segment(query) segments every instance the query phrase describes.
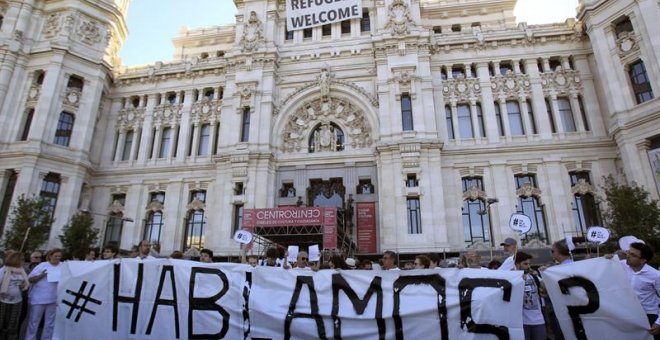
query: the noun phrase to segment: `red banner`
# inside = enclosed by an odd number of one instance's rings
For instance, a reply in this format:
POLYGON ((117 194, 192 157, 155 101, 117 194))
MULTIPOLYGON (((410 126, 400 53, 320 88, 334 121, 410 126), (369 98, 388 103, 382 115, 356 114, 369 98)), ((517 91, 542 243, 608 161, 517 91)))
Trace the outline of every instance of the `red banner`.
POLYGON ((371 202, 362 202, 356 204, 357 218, 357 246, 360 253, 377 253, 377 242, 375 210, 375 203, 371 202))

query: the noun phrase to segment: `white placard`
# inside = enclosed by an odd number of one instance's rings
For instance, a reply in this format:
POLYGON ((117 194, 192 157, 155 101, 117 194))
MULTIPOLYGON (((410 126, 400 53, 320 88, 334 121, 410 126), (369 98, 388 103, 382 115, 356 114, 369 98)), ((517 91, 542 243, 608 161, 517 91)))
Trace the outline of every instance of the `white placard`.
POLYGON ((237 242, 243 244, 248 244, 252 241, 253 235, 249 231, 243 230, 237 230, 234 235, 233 239, 237 242))
POLYGON ((509 226, 512 230, 517 232, 521 234, 525 234, 531 230, 532 225, 532 221, 527 215, 519 213, 515 213, 510 216, 509 226))
POLYGON ((620 238, 619 241, 620 250, 627 251, 630 249, 630 245, 633 243, 644 243, 644 241, 639 239, 635 236, 629 235, 630 236, 625 236, 620 238))
POLYGON ((61 264, 59 265, 51 268, 47 270, 47 281, 50 282, 58 282, 60 281, 61 273, 61 264))
POLYGON ((566 243, 569 250, 571 252, 576 248, 573 241, 573 237, 571 233, 566 233, 565 236, 566 243))
POLYGON ((587 239, 591 242, 597 243, 598 244, 602 244, 606 242, 609 238, 610 234, 609 230, 605 228, 597 226, 593 226, 588 229, 587 234, 587 239))
POLYGON ((289 262, 296 262, 299 251, 299 246, 295 245, 289 245, 287 251, 288 255, 286 260, 289 262))
POLYGON ((362 17, 362 0, 285 0, 286 4, 286 12, 287 30, 292 31, 339 22, 350 19, 362 17))
POLYGON ((313 245, 311 245, 308 250, 309 250, 309 261, 311 262, 315 262, 320 260, 321 256, 320 257, 320 252, 319 245, 317 244, 313 245))

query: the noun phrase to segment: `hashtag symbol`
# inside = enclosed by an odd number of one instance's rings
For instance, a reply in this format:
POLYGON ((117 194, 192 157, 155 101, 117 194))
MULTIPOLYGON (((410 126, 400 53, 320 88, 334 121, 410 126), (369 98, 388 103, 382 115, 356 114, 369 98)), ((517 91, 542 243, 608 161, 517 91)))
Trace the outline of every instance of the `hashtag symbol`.
POLYGON ((95 312, 87 308, 87 303, 91 302, 98 305, 102 305, 102 302, 96 299, 92 298, 92 294, 94 290, 96 285, 92 284, 87 294, 84 293, 88 283, 87 281, 83 281, 80 288, 77 293, 68 289, 67 288, 66 293, 71 295, 75 297, 72 303, 63 299, 62 302, 70 307, 66 317, 67 319, 71 319, 72 315, 78 309, 78 313, 73 321, 78 322, 83 313, 88 313, 92 315, 96 314, 95 312), (81 305, 81 300, 83 300, 81 305))

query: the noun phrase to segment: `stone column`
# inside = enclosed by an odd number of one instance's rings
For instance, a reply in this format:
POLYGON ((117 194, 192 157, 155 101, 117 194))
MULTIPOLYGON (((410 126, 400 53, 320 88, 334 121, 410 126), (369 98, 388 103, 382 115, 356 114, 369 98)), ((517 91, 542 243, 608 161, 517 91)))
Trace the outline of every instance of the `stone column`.
POLYGON ((545 98, 541 82, 540 74, 538 68, 536 59, 525 59, 525 68, 531 83, 531 101, 536 120, 537 130, 541 137, 541 139, 552 139, 552 129, 549 118, 547 114, 548 110, 545 105, 545 98))
POLYGON ((142 133, 141 128, 140 126, 136 126, 133 131, 133 142, 131 146, 130 156, 130 160, 131 162, 135 160, 136 158, 140 143, 142 133))
POLYGON ((531 126, 531 123, 529 119, 529 112, 528 110, 526 98, 524 96, 520 96, 518 101, 519 109, 520 107, 520 112, 524 128, 524 134, 530 137, 533 135, 533 130, 531 126))
POLYGON ((551 112, 556 126, 556 129, 557 133, 563 133, 565 129, 564 128, 563 122, 560 116, 559 115, 559 110, 557 102, 557 97, 555 94, 551 94, 550 97, 551 112))
POLYGON ((199 146, 200 128, 200 122, 196 120, 197 121, 193 121, 193 136, 190 154, 194 160, 197 157, 198 153, 199 146))
POLYGON ((126 129, 122 127, 121 127, 118 132, 119 132, 117 140, 117 144, 114 157, 114 161, 115 163, 121 161, 125 144, 126 134, 126 129))
POLYGON ((179 124, 175 122, 175 124, 171 126, 171 129, 172 133, 170 145, 171 145, 167 158, 170 160, 174 160, 175 154, 175 149, 178 153, 179 151, 177 146, 179 136, 180 128, 179 124))
POLYGON ((578 94, 576 93, 570 93, 569 98, 571 109, 576 125, 577 131, 581 132, 585 132, 585 128, 583 120, 583 117, 578 100, 578 94))
POLYGON ((502 121, 502 127, 505 138, 511 136, 509 121, 508 116, 508 111, 506 105, 506 99, 502 97, 501 97, 499 98, 498 99, 498 104, 500 109, 500 113, 502 121))
POLYGON ((459 140, 461 139, 458 121, 457 112, 457 104, 455 100, 451 100, 450 107, 452 115, 452 124, 454 132, 454 138, 455 140, 459 140))
POLYGON ((479 79, 479 83, 482 90, 481 92, 482 104, 482 114, 484 115, 486 134, 487 134, 489 143, 495 143, 499 141, 499 135, 497 125, 497 121, 493 107, 494 101, 490 79, 490 74, 488 68, 488 64, 484 62, 477 63, 477 75, 479 79))
POLYGON ((157 123, 155 129, 156 130, 154 140, 154 145, 152 150, 151 159, 155 161, 155 159, 159 158, 160 154, 161 140, 162 138, 163 128, 161 124, 157 123))
POLYGON ((476 105, 476 101, 474 100, 470 100, 470 112, 471 120, 472 124, 473 136, 476 139, 485 136, 481 136, 481 131, 480 126, 478 123, 476 105))

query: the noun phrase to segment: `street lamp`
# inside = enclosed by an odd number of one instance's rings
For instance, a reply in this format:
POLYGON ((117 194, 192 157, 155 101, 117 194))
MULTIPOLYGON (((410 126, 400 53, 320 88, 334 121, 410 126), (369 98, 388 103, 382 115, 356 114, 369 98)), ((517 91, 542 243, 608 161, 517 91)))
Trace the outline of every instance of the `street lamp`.
POLYGON ((494 242, 491 211, 491 205, 499 202, 500 201, 496 198, 490 198, 486 199, 486 208, 483 210, 479 211, 479 214, 483 216, 484 214, 488 214, 489 229, 490 243, 489 252, 490 250, 490 259, 492 262, 493 258, 493 252, 494 242))
MULTIPOLYGON (((84 214, 96 215, 98 216, 107 217, 113 220, 119 219, 117 216, 97 213, 89 211, 88 209, 80 209, 79 211, 84 214)), ((101 246, 105 246, 105 241, 107 228, 107 224, 105 220, 103 222, 104 227, 103 228, 101 240, 101 246)), ((123 217, 120 219, 121 223, 120 230, 124 229, 123 228, 123 224, 124 222, 128 222, 133 223, 134 219, 127 217, 123 217)), ((119 244, 116 246, 119 247, 119 244)))

